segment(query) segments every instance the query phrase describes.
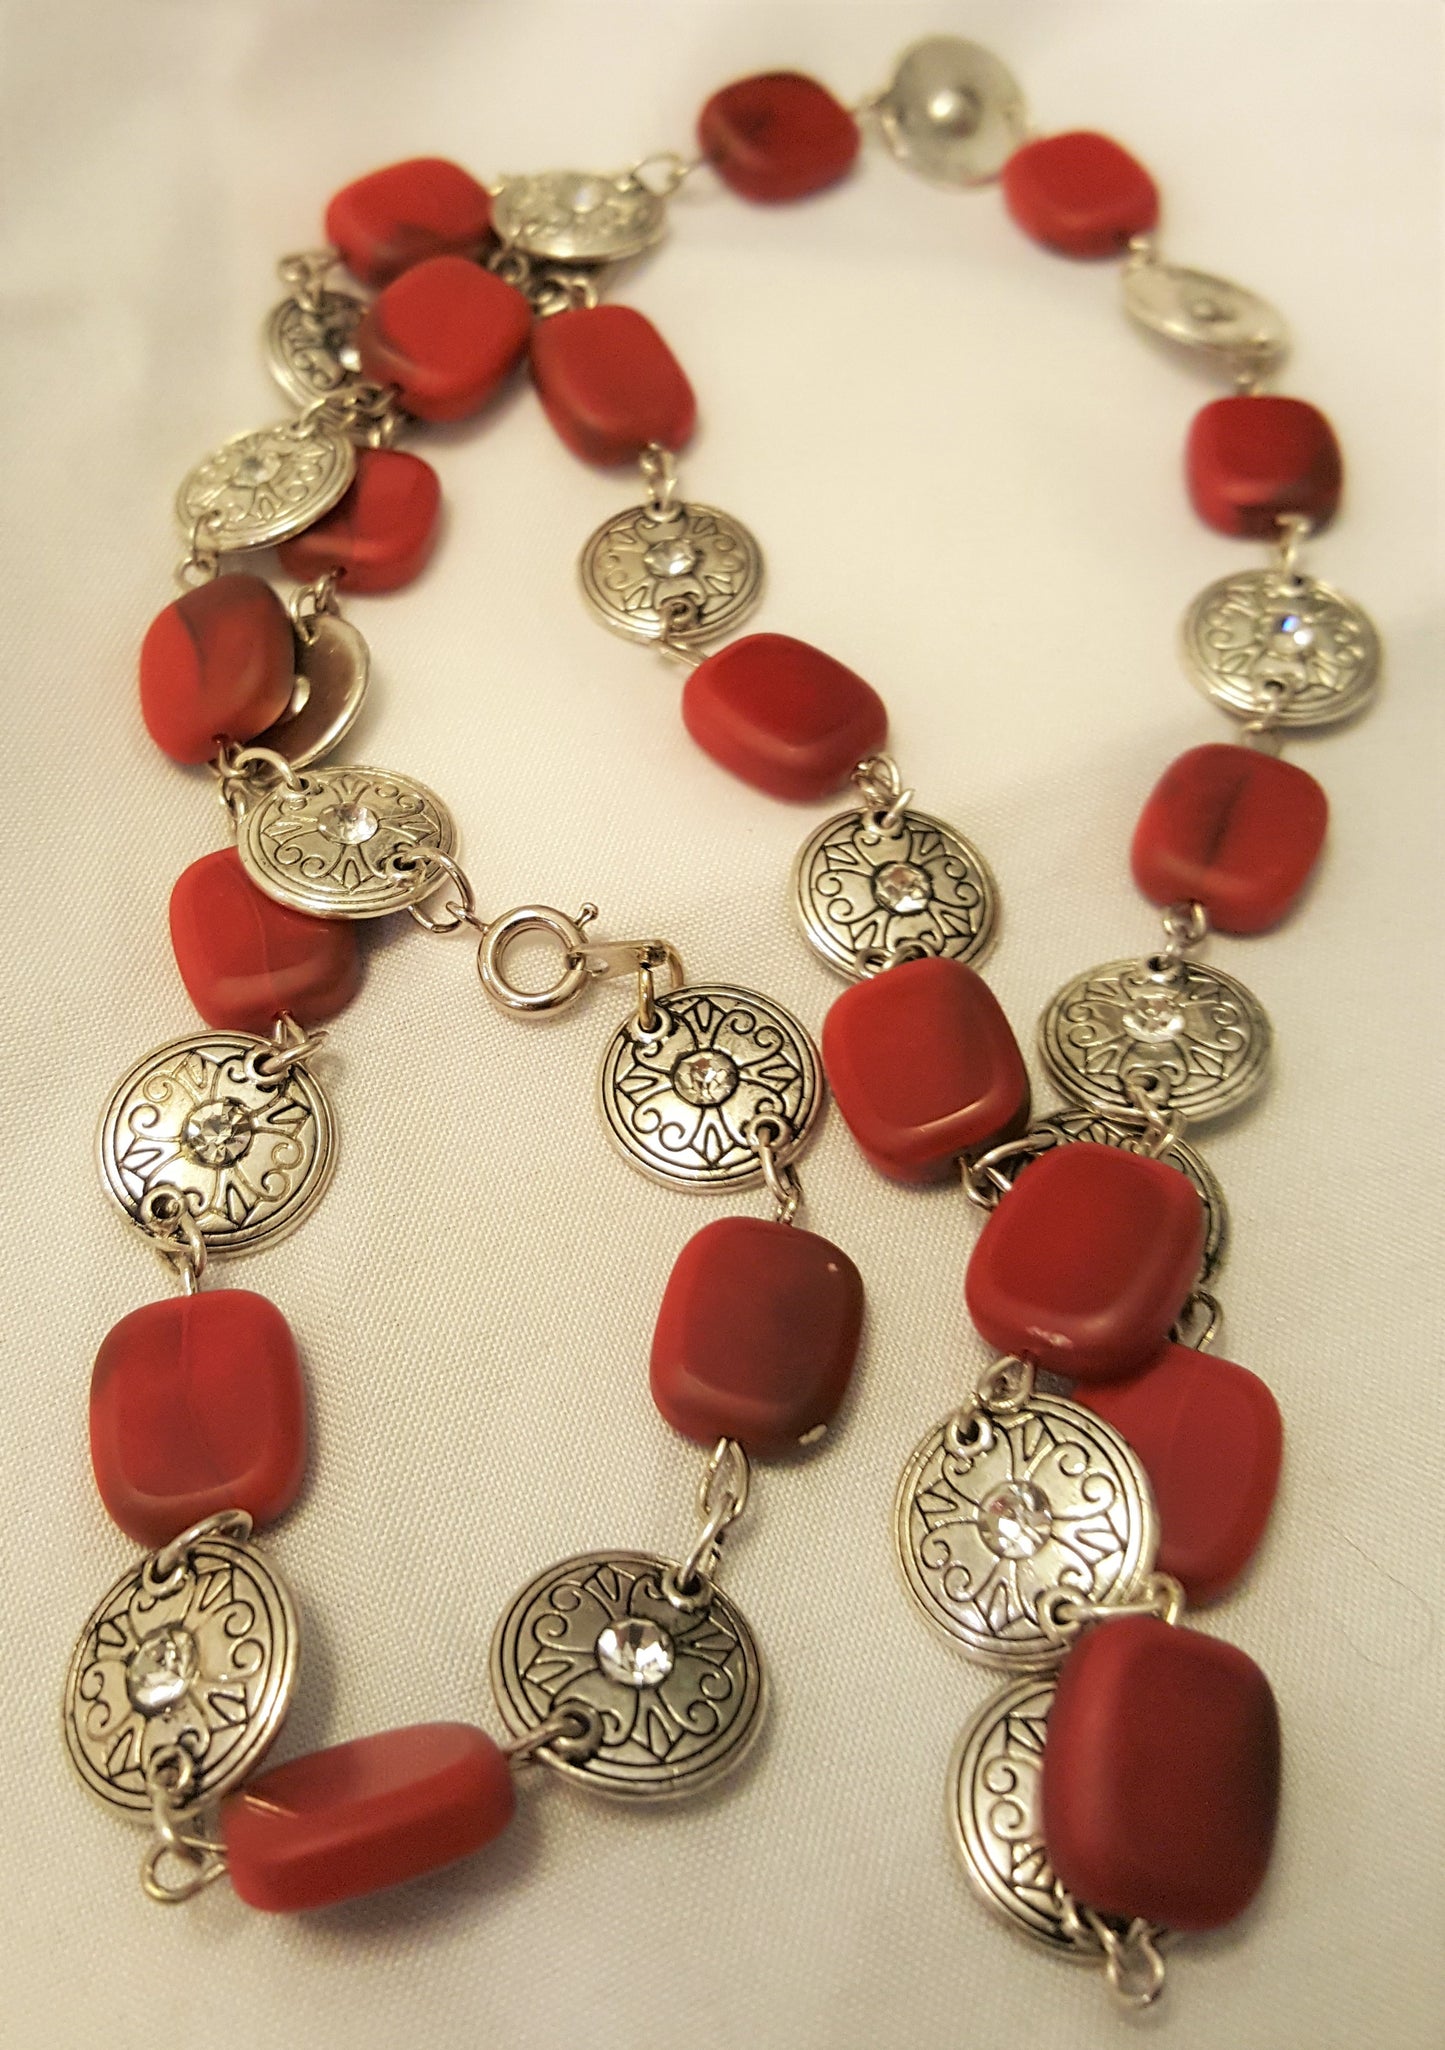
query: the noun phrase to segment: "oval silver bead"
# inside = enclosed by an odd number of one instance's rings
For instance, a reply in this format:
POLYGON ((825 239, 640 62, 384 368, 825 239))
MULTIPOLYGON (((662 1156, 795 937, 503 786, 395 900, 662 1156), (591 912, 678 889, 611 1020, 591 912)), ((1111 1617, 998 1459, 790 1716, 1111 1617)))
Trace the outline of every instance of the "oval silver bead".
POLYGON ((1278 364, 1287 352, 1290 337, 1282 317, 1267 301, 1233 281, 1204 272, 1147 259, 1127 266, 1123 279, 1124 302, 1129 315, 1143 327, 1199 354, 1256 371, 1278 364))

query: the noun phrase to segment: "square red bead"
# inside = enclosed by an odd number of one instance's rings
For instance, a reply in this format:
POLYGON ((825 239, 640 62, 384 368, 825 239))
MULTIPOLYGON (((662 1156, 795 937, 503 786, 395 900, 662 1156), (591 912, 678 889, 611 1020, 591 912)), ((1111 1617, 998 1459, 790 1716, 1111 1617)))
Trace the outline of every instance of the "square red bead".
POLYGON ((1213 743, 1189 751, 1170 766, 1144 805, 1132 842, 1131 869, 1142 892, 1158 905, 1198 901, 1218 931, 1252 935, 1274 925, 1289 912, 1309 878, 1323 845, 1328 822, 1328 801, 1318 781, 1294 764, 1247 747, 1213 743))
POLYGON ((882 700, 865 680, 811 644, 780 634, 755 634, 731 643, 704 659, 689 675, 682 699, 683 721, 695 742, 731 773, 774 796, 797 801, 814 801, 845 784, 858 762, 881 749, 887 736, 887 712, 882 700))
POLYGON ((357 327, 356 345, 365 375, 379 384, 397 386, 401 407, 418 418, 439 423, 469 417, 492 397, 525 351, 532 322, 531 306, 521 291, 481 266, 460 256, 444 255, 425 260, 404 271, 373 302, 357 327))
POLYGON ((1186 469, 1189 492, 1197 514, 1215 529, 1230 535, 1275 538, 1282 516, 1306 516, 1318 528, 1336 512, 1342 492, 1343 466, 1340 448, 1329 419, 1312 405, 1298 399, 1269 395, 1239 395, 1212 401, 1195 416, 1187 442, 1186 469))
POLYGON ((327 205, 326 233, 355 277, 371 286, 382 287, 415 263, 442 254, 472 255, 483 246, 491 230, 491 201, 484 187, 458 164, 439 158, 417 158, 384 167, 342 188, 327 205))
POLYGON ((779 72, 738 79, 712 96, 703 107, 698 122, 699 150, 733 191, 752 201, 773 202, 797 199, 836 182, 850 170, 861 144, 856 120, 818 81, 799 73, 779 72))
POLYGON ((1158 189, 1143 166, 1110 137, 1090 131, 1074 131, 1043 137, 1022 145, 1005 164, 1001 176, 1004 201, 1012 217, 1031 237, 1062 254, 1086 258, 1111 256, 1121 252, 1133 237, 1146 233, 1157 223, 1159 208, 1158 189))

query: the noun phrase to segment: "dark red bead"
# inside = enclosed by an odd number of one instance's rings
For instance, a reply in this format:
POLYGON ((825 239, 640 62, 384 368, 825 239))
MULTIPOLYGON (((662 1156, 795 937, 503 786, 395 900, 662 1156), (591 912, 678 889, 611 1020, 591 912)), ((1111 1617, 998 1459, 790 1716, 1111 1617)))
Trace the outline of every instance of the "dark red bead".
POLYGON ((462 257, 446 255, 428 259, 404 271, 373 302, 357 327, 356 344, 365 375, 379 384, 397 386, 403 409, 427 421, 453 421, 474 414, 493 396, 526 349, 533 311, 524 295, 497 275, 462 257))
POLYGON ((1336 512, 1342 491, 1343 469, 1341 450, 1328 417, 1306 401, 1271 395, 1240 395, 1217 399, 1201 409, 1191 425, 1186 452, 1187 483, 1195 510, 1211 526, 1228 535, 1274 538, 1283 515, 1304 515, 1318 528, 1336 512))
POLYGON ((1323 845, 1328 821, 1328 802, 1322 787, 1301 767, 1246 747, 1212 743, 1189 751, 1170 766, 1146 802, 1132 842, 1132 870, 1139 888, 1158 905, 1197 900, 1216 929, 1233 934, 1253 934, 1276 924, 1290 910, 1309 877, 1323 845))
POLYGON ((1211 1600, 1227 1590, 1243 1571, 1261 1540, 1274 1501, 1282 1455, 1282 1424, 1277 1403, 1267 1386, 1245 1368, 1177 1344, 1171 1344, 1137 1376, 1128 1380, 1079 1389, 1077 1399, 1115 1427, 1136 1452, 1148 1473, 1162 1530, 1156 1565, 1179 1580, 1193 1604, 1211 1600))
POLYGON ((106 1334, 93 1365, 90 1396, 90 1448, 96 1483, 108 1513, 127 1535, 150 1550, 165 1544, 192 1524, 228 1508, 245 1509, 259 1526, 280 1516, 296 1498, 304 1476, 307 1452, 306 1404, 295 1343, 287 1321, 269 1300, 248 1291, 217 1289, 148 1304, 127 1315, 106 1334))
POLYGON ((279 598, 263 580, 250 574, 221 575, 187 592, 157 615, 145 636, 140 655, 140 692, 143 717, 153 740, 174 760, 195 764, 213 758, 222 739, 246 742, 274 722, 289 703, 296 675, 291 623, 279 598))
POLYGON ((1041 1788, 1044 1839, 1052 1872, 1073 1897, 1104 1914, 1191 1930, 1214 1928, 1234 1918, 1250 1903, 1267 1871, 1276 1826, 1280 1776, 1279 1714, 1268 1681, 1255 1663, 1233 1645, 1147 1616, 1101 1622, 1088 1631, 1063 1664, 1047 1726, 1041 1788))
POLYGON ((418 576, 432 554, 441 511, 440 482, 431 465, 407 451, 359 449, 354 479, 336 506, 313 525, 279 546, 278 556, 288 575, 309 583, 330 571, 339 576, 350 593, 378 594, 400 588, 418 576))
POLYGON ((729 644, 704 659, 688 676, 682 699, 683 720, 691 736, 716 761, 743 780, 775 796, 798 801, 814 801, 844 784, 861 759, 881 749, 887 736, 887 711, 880 697, 861 677, 812 645, 781 634, 755 634, 729 644))
POLYGON ((201 858, 183 872, 172 890, 169 915, 171 936, 179 973, 196 1008, 209 1026, 266 1035, 283 1011, 307 1028, 333 1017, 350 1002, 359 987, 361 967, 357 937, 352 923, 308 916, 267 896, 250 881, 234 847, 201 858))
POLYGON ((703 107, 697 127, 701 153, 735 192, 750 200, 771 202, 797 199, 838 181, 850 170, 859 150, 857 121, 820 83, 802 74, 781 71, 737 80, 712 96, 703 107))
POLYGON ((1026 142, 1005 164, 1001 177, 1004 199, 1012 217, 1031 237, 1058 252, 1075 257, 1107 257, 1122 251, 1132 238, 1152 230, 1159 216, 1159 196, 1154 182, 1142 165, 1110 137, 1090 131, 1073 131, 1026 142))
POLYGON ((974 971, 956 960, 937 958, 904 963, 853 986, 831 1006, 821 1040, 825 1070, 839 1110, 870 1163, 893 1180, 924 1184, 950 1176, 961 1154, 981 1150, 1019 1134, 1027 1124, 1030 1104, 1029 1080, 1012 1030, 992 991, 974 971))
POLYGON ((1092 1142, 1078 1142, 1048 1151, 1021 1174, 986 1222, 969 1262, 966 1278, 967 1306, 980 1333, 1001 1352, 1028 1358, 1049 1371, 1087 1381, 1112 1379, 1136 1371, 1158 1353, 1199 1277, 1206 1221, 1200 1197, 1186 1177, 1168 1163, 1092 1142))
POLYGON ((325 216, 327 236, 353 274, 366 284, 380 288, 418 261, 445 254, 468 255, 480 250, 491 230, 491 203, 487 191, 463 168, 445 159, 416 158, 382 168, 342 188, 329 203, 325 216))
POLYGON ((319 1908, 396 1885, 471 1854, 500 1834, 512 1819, 516 1801, 508 1761, 496 1743, 480 1729, 459 1722, 413 1725, 358 1739, 292 1760, 257 1777, 221 1803, 221 1826, 231 1883, 241 1899, 260 1910, 290 1912, 319 1908))
POLYGON ((561 312, 535 322, 530 343, 531 370, 545 412, 563 441, 582 459, 605 466, 634 460, 653 442, 676 451, 686 444, 695 429, 696 407, 693 391, 678 362, 652 323, 634 309, 619 305, 600 305, 561 312))
POLYGON ((658 1409, 673 1428, 704 1444, 731 1436, 755 1456, 783 1453, 831 1421, 846 1392, 861 1331, 864 1286, 848 1255, 820 1236, 783 1223, 744 1217, 716 1219, 687 1242, 673 1267, 660 1309, 651 1355, 651 1390, 658 1409))

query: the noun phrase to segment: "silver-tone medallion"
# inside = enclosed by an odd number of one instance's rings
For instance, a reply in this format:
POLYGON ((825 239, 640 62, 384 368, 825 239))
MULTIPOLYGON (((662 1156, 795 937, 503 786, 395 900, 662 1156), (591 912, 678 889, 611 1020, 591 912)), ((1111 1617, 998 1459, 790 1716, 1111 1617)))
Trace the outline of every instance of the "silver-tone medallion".
POLYGON ((1262 371, 1279 362, 1288 349, 1288 332, 1280 314, 1261 297, 1221 277, 1148 259, 1127 266, 1122 280, 1126 310, 1140 325, 1172 341, 1213 358, 1262 371))
POLYGON ((281 783, 243 815, 238 832, 238 851, 249 876, 267 895, 311 915, 359 919, 381 917, 420 901, 436 888, 442 872, 424 858, 429 851, 450 855, 456 835, 448 809, 434 793, 417 781, 380 768, 350 766, 302 771, 292 787, 281 783))
POLYGON ((306 425, 289 420, 234 437, 192 469, 181 485, 176 502, 177 519, 188 538, 194 534, 199 548, 224 553, 270 546, 304 530, 332 508, 353 480, 356 449, 347 435, 314 420, 306 425))
POLYGON ((954 187, 973 185, 993 180, 1023 140, 1027 126, 1027 111, 1021 90, 1006 66, 994 54, 971 41, 940 35, 918 43, 905 52, 877 109, 889 149, 904 166, 930 181, 954 187))
POLYGON ((353 725, 364 701, 369 679, 369 651, 363 636, 347 621, 331 613, 317 613, 308 619, 305 634, 295 635, 296 677, 291 699, 283 715, 249 744, 280 754, 297 769, 306 767, 334 749, 353 725))
POLYGON ((532 256, 558 262, 612 262, 635 256, 655 244, 666 230, 665 201, 630 173, 609 175, 566 170, 505 177, 493 194, 493 227, 501 242, 532 256))
POLYGON ((822 1101, 820 1061, 805 1028, 784 1009, 755 993, 725 986, 689 985, 656 998, 657 1029, 646 1033, 635 1017, 619 1028, 605 1055, 600 1078, 601 1105, 609 1134, 631 1163, 657 1180, 690 1188, 740 1188, 758 1183, 764 1175, 753 1127, 761 1119, 782 1129, 773 1153, 779 1165, 793 1158, 805 1141, 822 1101))
POLYGON ((1105 1113, 1139 1111, 1141 1097, 1196 1122, 1223 1116, 1238 1108, 1262 1085, 1268 1071, 1272 1039, 1270 1023, 1257 999, 1241 982, 1214 966, 1190 960, 1172 962, 1155 956, 1109 962, 1086 972, 1055 993, 1040 1019, 1039 1044, 1045 1068, 1058 1090, 1071 1101, 1105 1113))
POLYGON ((964 1429, 953 1416, 929 1432, 905 1466, 896 1498, 895 1535, 908 1589, 928 1620, 985 1664, 1021 1671, 1044 1670, 1060 1662, 1066 1646, 1038 1615, 1039 1597, 1058 1590, 1088 1603, 1126 1600, 1151 1571, 1158 1540, 1157 1521, 1146 1476, 1132 1450, 1112 1427, 1071 1401, 1035 1392, 1010 1413, 979 1410, 964 1429))
POLYGON ((283 391, 301 407, 335 393, 358 373, 353 337, 366 308, 364 301, 349 293, 327 289, 320 291, 314 309, 292 296, 280 302, 269 315, 264 332, 264 343, 269 367, 283 391))
MULTIPOLYGON (((1059 1109, 1035 1120, 1027 1137, 1037 1135, 1047 1143, 1062 1144, 1085 1141, 1139 1154, 1147 1151, 1150 1134, 1144 1124, 1090 1109, 1059 1109)), ((1184 1174, 1199 1194, 1205 1213, 1206 1227, 1201 1280, 1206 1282, 1222 1263, 1228 1240, 1228 1209, 1221 1184, 1200 1153, 1185 1141, 1177 1140, 1157 1156, 1184 1174)), ((1030 1163, 1033 1156, 1022 1154, 1020 1172, 1030 1163)))
POLYGON ((976 849, 945 822, 915 811, 904 811, 892 828, 881 827, 872 814, 855 810, 826 819, 801 846, 794 868, 794 904, 806 938, 827 964, 851 979, 871 975, 901 960, 928 954, 976 963, 986 953, 996 933, 997 891, 993 876, 976 849))
POLYGON ((1268 716, 1273 724, 1289 730, 1325 726, 1354 716, 1373 696, 1380 669, 1380 644, 1373 622, 1356 603, 1329 585, 1314 578, 1271 568, 1236 572, 1207 586, 1192 603, 1182 627, 1183 656, 1193 680, 1214 702, 1245 721, 1268 716))
POLYGON ((729 514, 702 504, 680 503, 659 516, 644 505, 629 508, 605 521, 586 542, 578 564, 582 590, 589 605, 608 628, 630 638, 653 642, 665 637, 684 647, 704 642, 736 627, 754 609, 762 594, 763 560, 759 545, 749 530, 729 514))
POLYGON ((245 1777, 260 1760, 280 1728, 288 1704, 297 1660, 297 1627, 289 1594, 257 1549, 231 1538, 207 1535, 196 1538, 172 1573, 161 1575, 151 1554, 120 1578, 96 1607, 77 1642, 64 1689, 63 1726, 69 1756, 81 1779, 101 1800, 139 1819, 148 1821, 153 1805, 147 1769, 157 1754, 179 1747, 194 1767, 187 1803, 209 1804, 245 1777))
POLYGON ((572 1557, 546 1569, 518 1593, 497 1626, 491 1649, 491 1680, 499 1711, 512 1734, 524 1738, 571 1704, 600 1719, 601 1744, 581 1758, 547 1746, 534 1755, 593 1792, 633 1801, 683 1797, 699 1792, 739 1764, 761 1727, 766 1701, 765 1674, 751 1629, 735 1605, 712 1586, 701 1597, 674 1602, 666 1591, 675 1568, 657 1556, 628 1552, 601 1552, 572 1557))
POLYGON ((275 1042, 238 1032, 210 1032, 174 1040, 149 1053, 124 1076, 111 1097, 99 1133, 99 1162, 105 1187, 132 1222, 146 1229, 142 1206, 158 1191, 176 1191, 212 1256, 247 1252, 292 1230, 318 1201, 329 1181, 335 1158, 334 1119, 326 1096, 306 1067, 293 1062, 277 1074, 267 1071, 279 1054, 275 1042))

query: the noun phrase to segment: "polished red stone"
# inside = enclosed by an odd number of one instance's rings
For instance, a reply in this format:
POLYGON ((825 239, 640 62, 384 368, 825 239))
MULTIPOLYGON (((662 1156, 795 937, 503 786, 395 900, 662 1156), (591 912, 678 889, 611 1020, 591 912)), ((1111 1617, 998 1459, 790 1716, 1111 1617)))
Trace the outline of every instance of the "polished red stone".
POLYGON ((679 1433, 706 1444, 731 1436, 757 1457, 783 1453, 832 1419, 846 1392, 860 1336, 863 1308, 862 1278, 848 1256, 826 1239, 792 1225, 748 1217, 728 1217, 707 1225, 685 1244, 672 1270, 660 1309, 651 1353, 651 1391, 661 1414, 679 1433))
POLYGON ((1032 238, 1061 253, 1076 257, 1107 257, 1121 252, 1132 238, 1155 227, 1160 207, 1156 185, 1142 165, 1110 137, 1090 131, 1073 131, 1045 137, 1023 144, 1006 163, 1001 175, 1004 200, 1012 217, 1032 238))
POLYGON ((228 573, 188 591, 158 614, 145 635, 140 656, 140 693, 143 718, 152 738, 172 759, 193 764, 213 758, 222 739, 240 742, 253 738, 278 718, 290 699, 296 674, 291 623, 279 598, 259 576, 228 573))
POLYGON ((902 963, 853 986, 833 1003, 823 1026, 822 1049, 827 1078, 840 1111, 867 1159, 884 1174, 909 1184, 947 1179, 962 1153, 978 1151, 1020 1134, 1028 1122, 1030 1094, 1027 1072, 1008 1021, 988 985, 972 969, 953 959, 931 958, 902 963))
POLYGON ((698 121, 700 151, 733 190, 749 200, 771 202, 797 199, 838 181, 850 170, 858 153, 860 138, 856 120, 820 83, 800 73, 782 72, 745 77, 721 89, 705 103, 698 121))
POLYGON ((191 1524, 228 1508, 245 1509, 259 1526, 280 1516, 295 1499, 303 1479, 307 1454, 306 1404, 294 1338, 284 1317, 269 1300, 244 1290, 216 1289, 148 1304, 126 1316, 107 1333, 95 1360, 90 1389, 90 1447, 97 1486, 108 1513, 127 1535, 150 1550, 165 1544, 191 1524))
POLYGON ((512 1818, 516 1801, 508 1761, 495 1742, 478 1728, 458 1722, 412 1725, 354 1740, 292 1760, 257 1777, 223 1801, 220 1815, 231 1883, 242 1900, 259 1909, 285 1912, 319 1908, 389 1887, 470 1855, 501 1833, 512 1818))
POLYGON ((696 400, 685 374, 657 329, 637 310, 619 304, 574 308, 535 322, 529 349, 533 376, 545 412, 563 441, 582 459, 605 466, 632 461, 652 442, 677 451, 691 438, 696 418, 696 400))
POLYGON ((382 287, 418 261, 445 254, 466 256, 482 248, 491 230, 491 201, 485 189, 463 168, 445 159, 417 158, 384 167, 345 186, 331 199, 326 212, 326 234, 354 275, 368 285, 382 287))
POLYGON ((360 985, 361 963, 356 931, 350 922, 309 916, 271 899, 251 883, 233 846, 201 858, 180 875, 171 894, 169 920, 176 962, 190 998, 208 1026, 266 1035, 283 1011, 307 1028, 326 1021, 348 1005, 360 985))
POLYGON ((800 801, 816 800, 844 784, 859 761, 882 748, 887 736, 887 710, 881 698, 861 677, 811 644, 781 634, 755 634, 730 643, 704 659, 688 676, 682 699, 683 720, 692 738, 725 769, 773 796, 800 801))
POLYGON ((1212 744, 1195 748, 1174 761, 1150 795, 1136 827, 1131 853, 1133 874, 1140 889, 1158 905, 1197 900, 1216 929, 1233 934, 1253 934, 1276 924, 1291 908, 1314 868, 1325 839, 1329 802, 1317 781, 1297 765, 1244 746, 1212 744))
POLYGON ((330 571, 340 576, 349 593, 377 594, 400 588, 418 576, 429 559, 435 542, 441 509, 439 478, 429 463, 406 451, 360 448, 354 479, 335 507, 315 523, 279 546, 278 557, 288 574, 307 583, 330 571))
POLYGON ((965 1275, 967 1306, 980 1333, 1003 1353, 1029 1358, 1048 1371, 1086 1381, 1113 1379, 1137 1370, 1158 1353, 1199 1277, 1206 1221, 1200 1197, 1188 1179, 1168 1163, 1088 1141, 1055 1148, 1032 1163, 998 1204, 978 1238, 965 1275))
POLYGON ((1050 1866, 1067 1891, 1100 1913, 1193 1931, 1217 1927, 1243 1912, 1265 1877, 1274 1838, 1280 1783, 1280 1740, 1277 1706, 1265 1675, 1240 1649, 1204 1634, 1141 1616, 1098 1623, 1084 1635, 1063 1664, 1047 1726, 1041 1787, 1043 1831, 1050 1866))
POLYGON ((532 322, 530 303, 518 289, 465 257, 447 255, 426 259, 400 274, 373 302, 357 327, 356 344, 365 376, 380 384, 397 386, 403 409, 422 419, 438 422, 471 416, 493 396, 525 351, 532 322))
POLYGON ((1193 1604, 1211 1600, 1227 1590, 1241 1574, 1261 1540, 1274 1501, 1282 1455, 1282 1426, 1278 1405, 1266 1384, 1243 1367, 1172 1342, 1134 1379, 1080 1388, 1076 1399, 1114 1426, 1137 1453, 1149 1476, 1162 1531, 1157 1566, 1180 1581, 1193 1604))
POLYGON ((1261 394, 1229 396, 1209 403, 1195 416, 1187 440, 1186 471, 1190 497, 1199 516, 1214 528, 1229 535, 1274 538, 1283 515, 1302 515, 1319 528, 1333 516, 1341 499, 1343 459, 1332 425, 1323 413, 1307 402, 1287 397, 1261 394))

